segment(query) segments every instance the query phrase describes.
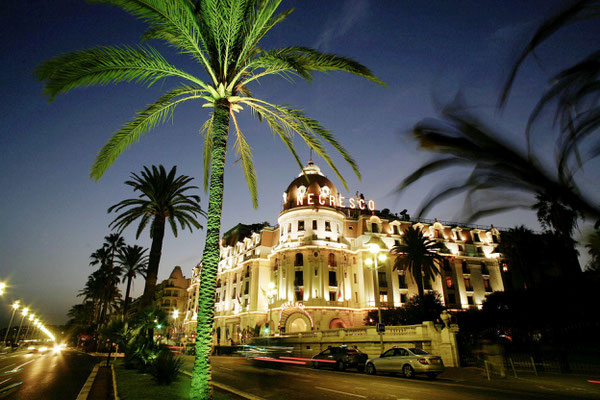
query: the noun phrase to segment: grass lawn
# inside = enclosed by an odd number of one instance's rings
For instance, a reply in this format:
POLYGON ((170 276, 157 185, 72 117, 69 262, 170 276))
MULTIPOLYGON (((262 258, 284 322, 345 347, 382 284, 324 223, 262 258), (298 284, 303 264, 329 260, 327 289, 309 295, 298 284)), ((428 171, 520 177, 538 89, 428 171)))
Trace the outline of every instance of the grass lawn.
MULTIPOLYGON (((151 375, 147 373, 142 373, 135 370, 128 370, 123 367, 122 362, 118 361, 114 366, 115 373, 117 384, 117 390, 119 398, 123 400, 134 400, 157 399, 163 400, 167 399, 172 400, 185 400, 189 399, 189 392, 191 384, 191 378, 181 373, 178 380, 169 385, 159 385, 155 383, 151 375)), ((215 390, 214 395, 214 400, 233 400, 239 397, 215 390)))

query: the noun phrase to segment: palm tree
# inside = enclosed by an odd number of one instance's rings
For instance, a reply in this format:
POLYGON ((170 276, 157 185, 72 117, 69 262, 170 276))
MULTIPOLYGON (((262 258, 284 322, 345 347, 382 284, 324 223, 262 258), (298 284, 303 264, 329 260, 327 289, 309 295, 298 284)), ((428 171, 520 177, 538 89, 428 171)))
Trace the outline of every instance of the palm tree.
POLYGON ((133 246, 128 246, 122 249, 117 256, 117 262, 118 262, 123 274, 122 278, 122 282, 127 281, 123 311, 123 315, 126 316, 129 303, 129 297, 132 281, 138 274, 146 278, 146 271, 148 263, 148 256, 145 254, 147 249, 137 245, 133 246))
POLYGON ((432 207, 445 199, 461 194, 466 194, 464 212, 466 219, 470 221, 488 215, 517 208, 531 209, 538 206, 541 217, 549 217, 547 210, 561 210, 568 213, 568 216, 554 217, 550 223, 568 231, 569 224, 574 227, 575 220, 572 216, 579 215, 596 220, 600 219, 600 209, 597 204, 584 196, 577 188, 570 173, 563 167, 554 173, 550 172, 539 162, 534 154, 525 154, 500 138, 499 134, 469 111, 459 102, 449 104, 443 109, 439 120, 429 119, 423 120, 413 128, 413 133, 422 148, 441 155, 437 158, 425 163, 405 178, 399 187, 400 192, 421 179, 440 170, 452 167, 470 167, 471 172, 466 179, 449 182, 445 187, 441 186, 425 198, 417 213, 420 217, 432 207))
POLYGON ((205 215, 200 206, 200 197, 196 195, 187 195, 188 190, 197 189, 197 186, 188 185, 194 179, 184 175, 177 176, 177 169, 175 165, 168 173, 162 165, 158 167, 154 166, 150 170, 147 166, 138 174, 132 173, 131 180, 125 182, 125 184, 132 187, 135 192, 140 192, 137 198, 124 200, 110 207, 107 213, 123 211, 108 226, 121 232, 138 219, 139 223, 136 233, 136 240, 149 223, 152 242, 148 263, 145 286, 142 301, 143 305, 148 306, 153 302, 162 250, 165 228, 167 222, 176 238, 178 234, 177 224, 183 229, 187 228, 192 232, 194 228, 202 228, 196 217, 205 215))
POLYGON ((312 150, 326 161, 346 186, 345 182, 323 145, 323 140, 337 150, 360 179, 357 164, 331 133, 300 110, 255 98, 250 89, 250 84, 257 84, 259 79, 274 75, 289 79, 295 76, 311 81, 314 71, 325 72, 339 70, 348 72, 382 84, 366 67, 348 58, 322 53, 310 48, 297 46, 265 51, 259 42, 275 25, 283 20, 292 10, 276 14, 280 0, 95 0, 117 6, 149 23, 150 27, 143 36, 143 40, 160 39, 199 62, 208 78, 204 79, 177 68, 149 46, 129 47, 103 47, 72 52, 47 61, 36 69, 37 78, 45 82, 45 92, 51 100, 72 88, 134 80, 149 86, 164 78, 173 77, 185 82, 166 93, 124 125, 101 150, 91 170, 91 177, 98 179, 120 154, 149 130, 171 118, 176 107, 183 102, 193 100, 203 101, 212 111, 202 129, 205 135, 204 160, 204 189, 210 188, 206 242, 203 253, 194 375, 192 382, 192 397, 211 397, 209 356, 214 312, 214 296, 219 249, 220 220, 222 207, 225 158, 230 124, 234 125, 236 136, 234 147, 239 157, 255 208, 257 204, 256 178, 250 147, 234 115, 246 106, 281 139, 301 169, 302 164, 293 144, 293 137, 297 134, 312 150))
POLYGON ((96 325, 100 326, 106 322, 108 314, 117 309, 120 304, 121 296, 117 285, 120 281, 120 268, 111 268, 107 265, 102 265, 99 269, 93 272, 89 277, 83 290, 77 296, 83 296, 85 300, 91 300, 95 305, 95 309, 102 309, 97 315, 96 325))
POLYGON ((417 284, 418 294, 421 298, 424 296, 424 279, 430 280, 440 273, 439 265, 443 262, 444 257, 439 254, 440 250, 445 250, 444 244, 429 238, 423 234, 420 228, 415 229, 412 225, 404 231, 402 241, 391 249, 392 253, 396 255, 393 268, 403 270, 409 272, 417 284))
MULTIPOLYGON (((550 105, 555 104, 554 122, 559 124, 560 132, 557 142, 559 165, 568 163, 570 158, 575 158, 576 168, 580 168, 585 162, 600 155, 600 142, 596 141, 591 148, 587 160, 582 158, 578 148, 582 141, 598 130, 600 123, 598 103, 600 68, 600 51, 594 48, 592 53, 551 77, 548 85, 530 116, 527 129, 528 147, 530 143, 530 135, 533 125, 550 105)), ((597 11, 600 2, 596 0, 577 0, 570 2, 560 11, 543 22, 520 52, 510 72, 501 94, 499 102, 500 107, 504 107, 507 102, 515 79, 523 63, 529 56, 534 55, 537 48, 553 36, 565 28, 589 19, 596 19, 600 16, 597 11)))
POLYGON ((115 257, 120 251, 124 249, 126 245, 123 237, 118 233, 112 233, 104 238, 105 241, 104 246, 108 252, 110 265, 112 268, 114 265, 114 261, 115 257))

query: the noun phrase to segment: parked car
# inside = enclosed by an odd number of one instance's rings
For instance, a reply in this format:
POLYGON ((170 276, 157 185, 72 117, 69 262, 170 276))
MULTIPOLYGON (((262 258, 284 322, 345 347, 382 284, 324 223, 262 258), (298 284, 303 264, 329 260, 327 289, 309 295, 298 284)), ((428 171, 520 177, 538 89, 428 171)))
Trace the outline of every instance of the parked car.
POLYGON ((442 358, 438 356, 432 355, 426 351, 418 348, 412 348, 394 347, 384 352, 378 357, 369 359, 366 364, 366 372, 369 374, 375 374, 378 372, 402 373, 406 378, 412 378, 417 374, 424 374, 433 379, 445 369, 442 358))
POLYGON ((359 351, 356 347, 338 346, 334 347, 330 346, 318 354, 312 357, 312 364, 313 368, 327 367, 331 367, 337 370, 343 371, 347 368, 356 368, 360 373, 364 370, 368 355, 359 351))

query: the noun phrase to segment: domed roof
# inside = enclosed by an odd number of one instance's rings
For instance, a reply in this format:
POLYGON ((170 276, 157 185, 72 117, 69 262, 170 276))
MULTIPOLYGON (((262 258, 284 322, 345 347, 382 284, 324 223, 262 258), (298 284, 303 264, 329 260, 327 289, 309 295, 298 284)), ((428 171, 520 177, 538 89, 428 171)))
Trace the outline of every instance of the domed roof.
POLYGON ((339 197, 337 189, 329 179, 322 174, 320 168, 311 161, 303 168, 303 172, 299 174, 297 178, 293 180, 283 194, 283 211, 298 207, 308 206, 312 206, 334 208, 337 204, 339 197))

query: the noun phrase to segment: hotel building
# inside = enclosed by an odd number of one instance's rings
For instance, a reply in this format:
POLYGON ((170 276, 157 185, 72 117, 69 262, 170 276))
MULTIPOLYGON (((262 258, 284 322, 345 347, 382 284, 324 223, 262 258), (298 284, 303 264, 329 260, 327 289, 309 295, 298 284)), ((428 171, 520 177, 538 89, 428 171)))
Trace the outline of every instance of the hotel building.
MULTIPOLYGON (((271 333, 287 333, 363 326, 367 311, 377 308, 376 295, 383 307, 400 307, 418 291, 412 275, 393 269, 392 247, 402 241, 403 231, 409 226, 418 227, 432 239, 444 242, 448 250, 439 274, 433 280, 424 282, 425 291, 434 290, 441 294, 444 304, 452 310, 480 306, 488 293, 504 289, 496 251, 501 232, 492 227, 448 225, 436 220, 424 222, 409 221, 407 217, 376 210, 374 201, 358 196, 345 198, 311 161, 301 174, 291 182, 283 194, 283 208, 279 215, 277 226, 264 228, 235 243, 222 243, 218 271, 215 310, 215 344, 239 343, 249 336, 260 334, 268 323, 271 333), (376 243, 387 260, 373 262, 375 256, 368 250, 376 243)), ((190 338, 194 334, 197 309, 199 266, 193 272, 185 318, 186 333, 190 338)))

